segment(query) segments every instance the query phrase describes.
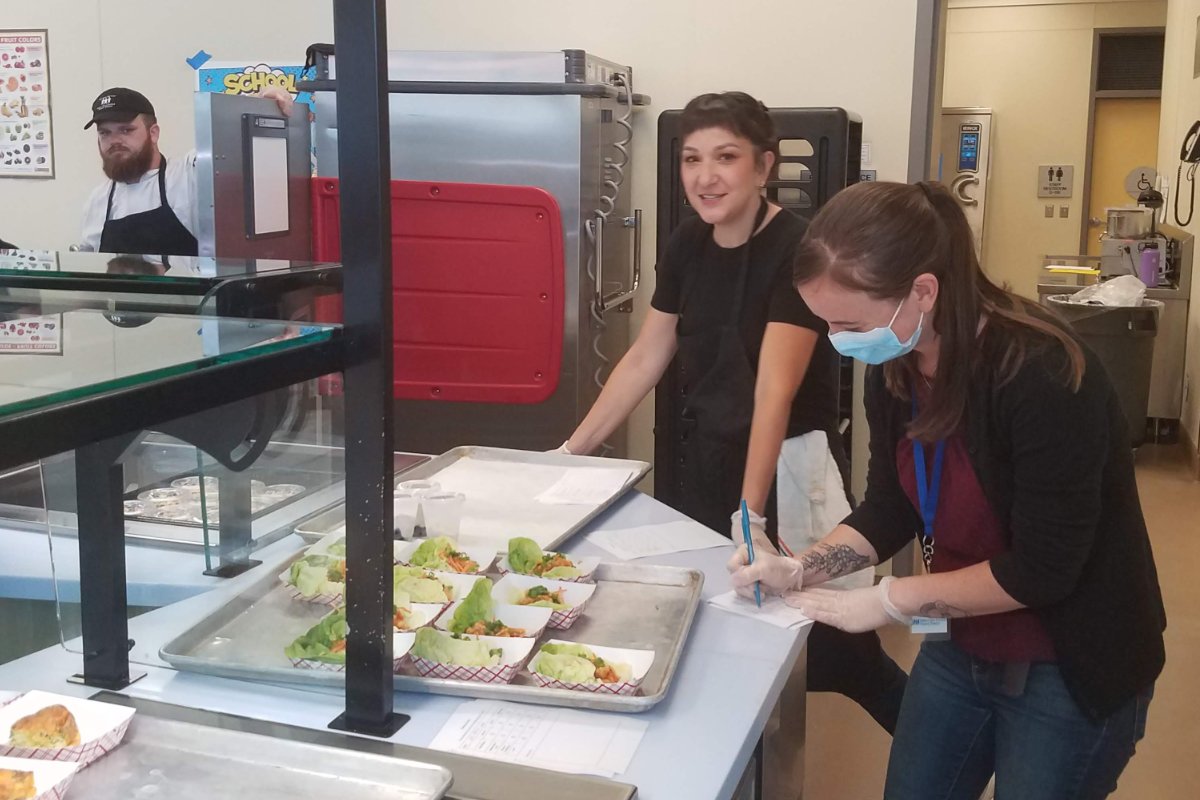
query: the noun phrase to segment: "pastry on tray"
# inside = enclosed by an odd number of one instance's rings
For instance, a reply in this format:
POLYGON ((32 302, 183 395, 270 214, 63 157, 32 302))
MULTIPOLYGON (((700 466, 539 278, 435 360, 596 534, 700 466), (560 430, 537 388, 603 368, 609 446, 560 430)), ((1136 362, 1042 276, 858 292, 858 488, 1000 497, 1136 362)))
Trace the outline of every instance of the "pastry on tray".
POLYGON ((0 769, 0 800, 31 800, 36 797, 36 790, 33 772, 17 770, 0 769))
POLYGON ((42 748, 52 748, 73 747, 81 744, 81 738, 75 719, 68 709, 62 705, 53 705, 44 708, 35 713, 17 720, 11 727, 10 744, 17 747, 42 748))

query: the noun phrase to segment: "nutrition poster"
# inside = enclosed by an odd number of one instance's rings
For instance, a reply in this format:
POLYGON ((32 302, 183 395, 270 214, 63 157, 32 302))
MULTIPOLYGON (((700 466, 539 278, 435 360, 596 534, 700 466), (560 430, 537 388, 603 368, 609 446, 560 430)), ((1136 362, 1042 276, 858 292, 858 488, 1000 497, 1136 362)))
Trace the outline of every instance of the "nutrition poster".
POLYGON ((59 355, 63 354, 62 341, 62 314, 53 316, 21 317, 0 322, 0 354, 34 354, 59 355))
POLYGON ((46 30, 0 30, 0 177, 31 177, 50 178, 54 176, 48 58, 48 35, 46 30))

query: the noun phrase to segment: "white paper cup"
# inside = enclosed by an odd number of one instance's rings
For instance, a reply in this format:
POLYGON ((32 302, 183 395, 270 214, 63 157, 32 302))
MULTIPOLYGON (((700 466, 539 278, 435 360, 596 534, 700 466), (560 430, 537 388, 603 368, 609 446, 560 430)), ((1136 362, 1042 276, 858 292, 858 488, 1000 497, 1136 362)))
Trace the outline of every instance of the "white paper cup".
POLYGON ((428 492, 420 498, 426 536, 429 538, 444 537, 457 541, 460 531, 461 521, 466 499, 464 494, 456 492, 428 492))

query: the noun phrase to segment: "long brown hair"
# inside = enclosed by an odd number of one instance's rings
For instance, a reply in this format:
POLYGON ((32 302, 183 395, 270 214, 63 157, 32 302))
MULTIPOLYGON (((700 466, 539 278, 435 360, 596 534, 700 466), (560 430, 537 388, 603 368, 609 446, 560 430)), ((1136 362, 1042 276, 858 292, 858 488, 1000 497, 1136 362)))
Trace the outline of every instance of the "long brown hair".
MULTIPOLYGON (((1083 351, 1061 320, 1048 310, 993 283, 983 272, 975 252, 972 232, 960 207, 943 185, 929 181, 915 184, 872 182, 857 184, 838 193, 814 218, 797 253, 794 276, 797 286, 826 273, 841 286, 878 298, 899 300, 908 294, 916 277, 927 272, 938 278, 939 292, 931 325, 940 337, 937 372, 930 399, 909 426, 909 436, 929 443, 957 431, 962 421, 972 379, 981 366, 994 370, 1001 386, 1012 379, 1031 356, 1053 346, 1061 349, 1063 356, 1062 383, 1077 392, 1086 366, 1083 351), (1001 357, 982 366, 983 338, 993 337, 1001 357), (979 324, 986 320, 983 335, 979 324)), ((886 387, 896 396, 907 399, 918 368, 915 353, 884 364, 886 387)))

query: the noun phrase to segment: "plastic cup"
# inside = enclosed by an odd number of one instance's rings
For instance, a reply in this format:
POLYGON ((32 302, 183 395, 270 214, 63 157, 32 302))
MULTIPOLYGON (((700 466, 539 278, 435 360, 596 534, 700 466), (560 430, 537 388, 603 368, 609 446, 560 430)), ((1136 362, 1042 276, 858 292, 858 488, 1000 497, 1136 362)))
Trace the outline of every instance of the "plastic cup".
MULTIPOLYGON (((406 493, 416 495, 418 498, 429 492, 441 492, 441 485, 437 481, 427 480, 410 480, 398 482, 394 490, 394 496, 406 493)), ((416 531, 414 535, 419 538, 425 536, 425 524, 422 509, 417 507, 415 527, 416 531)))
POLYGON ((414 536, 420 505, 420 497, 417 493, 409 492, 402 492, 398 490, 394 493, 393 508, 395 538, 406 540, 411 540, 414 536))
POLYGON ((395 493, 407 492, 410 493, 417 493, 441 490, 441 485, 437 481, 425 480, 412 480, 399 482, 395 488, 395 493))
POLYGON ((430 492, 423 494, 420 498, 426 536, 430 538, 442 536, 456 541, 459 535, 463 510, 466 498, 465 494, 454 492, 430 492))

